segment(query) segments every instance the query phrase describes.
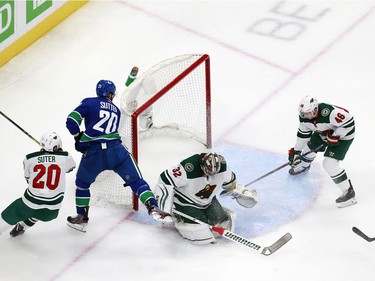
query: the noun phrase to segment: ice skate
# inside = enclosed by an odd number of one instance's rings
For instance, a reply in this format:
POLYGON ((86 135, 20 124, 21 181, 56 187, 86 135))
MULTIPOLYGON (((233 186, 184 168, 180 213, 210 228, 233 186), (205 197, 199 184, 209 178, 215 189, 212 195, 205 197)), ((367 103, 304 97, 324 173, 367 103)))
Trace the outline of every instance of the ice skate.
POLYGON ((336 203, 339 208, 341 208, 349 206, 357 203, 355 196, 355 192, 353 188, 350 183, 350 187, 349 188, 343 195, 336 199, 336 203))
POLYGON ((304 167, 299 165, 294 167, 293 167, 289 169, 289 174, 294 176, 295 175, 296 175, 306 172, 310 169, 310 165, 309 165, 306 167, 304 167))
POLYGON ((22 235, 25 231, 24 227, 19 223, 17 223, 10 233, 11 238, 12 237, 16 237, 22 235))
POLYGON ((67 225, 72 228, 82 232, 86 232, 86 226, 89 220, 88 215, 88 208, 90 207, 86 207, 85 210, 84 214, 79 214, 73 217, 71 216, 67 217, 67 225))

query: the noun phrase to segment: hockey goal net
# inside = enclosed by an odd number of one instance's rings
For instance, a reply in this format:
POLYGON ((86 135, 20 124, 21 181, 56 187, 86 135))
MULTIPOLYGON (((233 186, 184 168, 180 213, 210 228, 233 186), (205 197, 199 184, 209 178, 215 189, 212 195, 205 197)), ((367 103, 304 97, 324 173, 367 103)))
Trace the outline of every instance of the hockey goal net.
MULTIPOLYGON (((124 145, 132 152, 134 157, 138 162, 139 143, 142 139, 159 134, 192 138, 204 144, 207 148, 211 148, 211 110, 210 59, 207 54, 187 54, 166 60, 154 66, 137 78, 124 92, 121 97, 120 106, 122 113, 119 131, 124 145)), ((122 179, 116 174, 110 171, 106 171, 99 175, 92 189, 92 205, 105 205, 114 204, 129 207, 138 210, 138 199, 129 187, 124 187, 122 179)), ((151 189, 157 178, 154 182, 149 182, 151 189)), ((160 167, 160 172, 167 167, 160 167)))

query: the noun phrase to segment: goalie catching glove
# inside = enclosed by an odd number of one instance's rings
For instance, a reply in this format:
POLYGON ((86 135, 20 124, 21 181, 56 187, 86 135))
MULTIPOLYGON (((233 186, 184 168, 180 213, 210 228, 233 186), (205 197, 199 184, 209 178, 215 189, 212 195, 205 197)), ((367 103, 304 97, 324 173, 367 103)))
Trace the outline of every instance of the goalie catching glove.
POLYGON ((257 203, 258 196, 256 190, 249 191, 242 185, 235 182, 231 182, 230 184, 224 185, 223 186, 224 191, 223 191, 219 194, 222 196, 232 196, 232 199, 236 199, 237 203, 242 206, 246 208, 250 208, 254 207, 257 203))

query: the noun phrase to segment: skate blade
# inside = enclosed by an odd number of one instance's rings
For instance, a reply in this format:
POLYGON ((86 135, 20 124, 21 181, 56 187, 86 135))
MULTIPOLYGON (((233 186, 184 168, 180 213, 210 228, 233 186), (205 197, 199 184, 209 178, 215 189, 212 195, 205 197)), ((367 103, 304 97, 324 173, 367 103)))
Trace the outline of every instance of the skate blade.
POLYGON ((85 233, 86 231, 86 225, 88 224, 75 224, 68 222, 67 221, 67 225, 72 228, 81 232, 85 233))
POLYGON ((337 207, 340 208, 348 207, 349 206, 353 205, 357 203, 357 200, 354 198, 351 199, 345 202, 337 203, 337 207))

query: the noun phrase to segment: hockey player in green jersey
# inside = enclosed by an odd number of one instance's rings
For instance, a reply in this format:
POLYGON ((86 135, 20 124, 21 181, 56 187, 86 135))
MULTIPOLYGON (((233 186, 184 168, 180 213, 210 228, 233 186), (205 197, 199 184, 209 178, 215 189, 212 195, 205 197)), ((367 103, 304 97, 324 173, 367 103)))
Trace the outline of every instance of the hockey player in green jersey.
POLYGON ((342 191, 342 195, 335 200, 338 207, 345 207, 356 203, 355 192, 345 170, 340 167, 340 161, 344 160, 346 154, 353 141, 355 134, 355 129, 354 118, 346 109, 326 103, 318 103, 317 99, 311 96, 305 96, 301 101, 298 108, 299 114, 299 126, 297 134, 297 140, 295 146, 289 150, 289 163, 291 167, 289 174, 294 176, 308 171, 312 162, 315 158, 318 152, 324 152, 323 166, 325 170, 334 182, 342 191), (314 152, 319 146, 321 148, 314 152))
MULTIPOLYGON (((215 243, 216 239, 207 225, 199 224, 182 217, 173 214, 173 208, 199 220, 214 226, 219 226, 231 231, 233 231, 235 226, 235 214, 230 210, 221 206, 215 195, 221 190, 221 195, 231 196, 241 205, 247 208, 252 208, 257 202, 257 194, 255 190, 249 191, 242 185, 237 183, 235 174, 228 167, 224 157, 213 152, 192 155, 177 165, 161 173, 155 189, 155 194, 158 200, 160 208, 171 215, 174 220, 173 224, 182 237, 195 244, 200 244, 215 243)), ((169 215, 165 218, 170 220, 169 215)))
POLYGON ((13 225, 15 225, 10 234, 13 237, 22 235, 26 229, 32 226, 38 221, 51 221, 57 217, 63 200, 66 186, 65 174, 70 172, 77 166, 71 155, 67 152, 62 150, 62 142, 60 137, 54 132, 48 132, 43 135, 40 141, 41 150, 27 155, 23 161, 25 178, 28 183, 28 187, 25 191, 23 197, 16 200, 12 203, 1 213, 0 224, 0 234, 13 225))

